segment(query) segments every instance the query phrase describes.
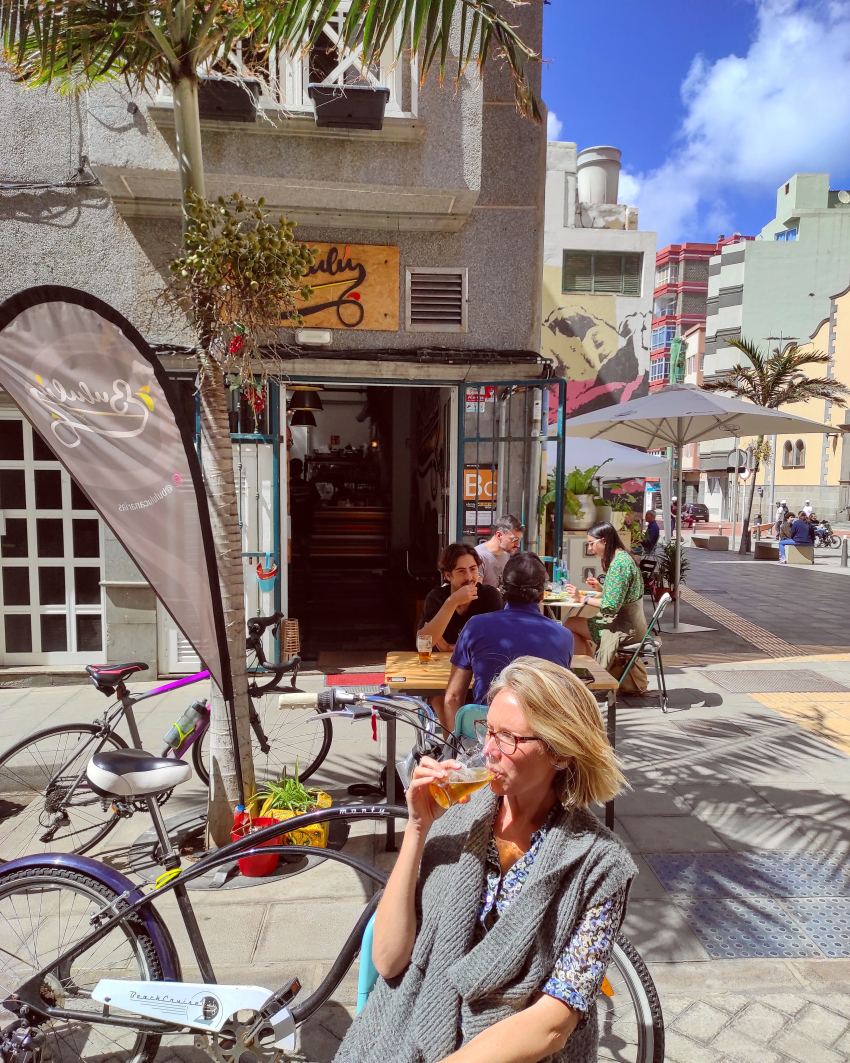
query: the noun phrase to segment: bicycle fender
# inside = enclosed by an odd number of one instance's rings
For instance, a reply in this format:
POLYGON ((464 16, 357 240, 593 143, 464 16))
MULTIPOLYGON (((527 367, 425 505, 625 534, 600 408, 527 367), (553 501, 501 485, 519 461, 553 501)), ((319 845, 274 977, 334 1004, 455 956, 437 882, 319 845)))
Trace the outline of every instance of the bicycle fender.
MULTIPOLYGON (((119 895, 127 893, 127 900, 130 905, 144 896, 137 885, 114 868, 86 856, 64 853, 31 854, 0 865, 0 885, 8 877, 18 871, 39 869, 46 867, 73 871, 89 876, 119 895)), ((143 923, 153 942, 162 968, 164 981, 181 981, 182 977, 178 955, 170 932, 153 905, 148 905, 138 910, 136 915, 143 923)))

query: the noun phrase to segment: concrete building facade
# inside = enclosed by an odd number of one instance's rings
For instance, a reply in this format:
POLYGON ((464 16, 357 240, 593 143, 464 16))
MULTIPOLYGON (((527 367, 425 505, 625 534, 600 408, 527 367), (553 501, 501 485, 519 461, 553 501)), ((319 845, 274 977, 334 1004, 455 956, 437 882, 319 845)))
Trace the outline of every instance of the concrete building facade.
MULTIPOLYGON (((284 58, 261 94, 256 122, 201 120, 208 198, 237 191, 298 222, 297 237, 352 264, 357 307, 340 299, 305 320, 306 334, 282 329, 280 358, 262 424, 249 424, 236 404, 233 426, 235 455, 245 514, 246 593, 249 612, 281 608, 308 629, 316 626, 312 599, 298 602, 285 565, 290 556, 287 448, 312 462, 309 473, 324 491, 313 556, 329 559, 356 534, 335 526, 355 509, 370 513, 360 568, 383 572, 433 569, 440 546, 463 535, 474 541, 486 534, 495 509, 510 506, 522 516, 538 511, 530 483, 496 467, 505 454, 483 444, 473 420, 507 407, 528 440, 552 367, 540 356, 546 129, 517 114, 510 78, 495 60, 480 79, 470 71, 455 92, 432 75, 420 86, 415 58, 394 65, 390 57, 367 77, 391 85, 390 103, 381 131, 317 127, 306 90, 314 58, 284 58), (314 427, 289 427, 285 408, 294 383, 322 386, 338 419, 317 414, 314 427), (267 551, 281 562, 281 576, 273 591, 260 587, 252 570, 267 551), (479 478, 470 498, 463 494, 464 473, 486 465, 493 475, 479 478), (355 464, 362 481, 349 491, 340 469, 355 464)), ((0 299, 37 284, 63 284, 89 291, 122 312, 151 343, 191 407, 195 364, 192 333, 160 301, 169 266, 180 245, 179 193, 172 100, 107 82, 68 100, 48 90, 22 91, 3 73, 0 85, 6 180, 0 187, 3 263, 0 299)), ((75 556, 74 530, 97 515, 80 508, 79 493, 4 395, 0 395, 0 436, 13 447, 0 453, 0 503, 6 515, 0 665, 79 664, 94 660, 146 659, 164 674, 188 670, 196 661, 140 574, 101 521, 83 559, 75 556), (37 546, 44 520, 54 520, 50 565, 37 546), (56 481, 48 512, 40 512, 37 484, 56 481), (49 566, 54 590, 40 593, 49 566), (76 595, 74 578, 81 578, 88 591, 76 595)), ((529 4, 513 14, 521 35, 536 50, 542 43, 542 7, 529 4)), ((355 55, 333 75, 344 82, 363 73, 355 55)))

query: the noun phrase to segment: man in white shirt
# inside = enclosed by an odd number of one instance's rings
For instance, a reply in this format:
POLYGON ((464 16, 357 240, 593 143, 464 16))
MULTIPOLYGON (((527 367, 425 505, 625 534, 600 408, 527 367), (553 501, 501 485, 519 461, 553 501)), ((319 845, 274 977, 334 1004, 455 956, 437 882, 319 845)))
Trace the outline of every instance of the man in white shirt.
POLYGON ((807 519, 811 517, 813 512, 813 508, 809 500, 807 499, 803 507, 803 511, 805 514, 807 519))
POLYGON ((499 589, 501 575, 507 562, 520 548, 525 527, 510 513, 498 518, 495 524, 493 537, 485 543, 476 547, 476 551, 481 559, 482 565, 479 575, 482 582, 486 585, 499 589))

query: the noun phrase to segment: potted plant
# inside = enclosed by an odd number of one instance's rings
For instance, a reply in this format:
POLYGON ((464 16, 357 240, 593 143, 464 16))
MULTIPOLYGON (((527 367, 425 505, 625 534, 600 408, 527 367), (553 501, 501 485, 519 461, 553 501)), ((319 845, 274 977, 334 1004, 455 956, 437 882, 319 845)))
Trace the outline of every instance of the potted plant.
MULTIPOLYGON (((260 806, 260 816, 284 821, 308 812, 331 807, 332 800, 329 794, 317 788, 307 788, 298 779, 298 766, 296 760, 295 777, 288 777, 286 770, 279 781, 266 783, 258 791, 255 800, 260 806)), ((285 844, 319 847, 327 847, 329 823, 326 821, 291 832, 284 837, 285 844)))
MULTIPOLYGON (((675 600, 676 594, 675 586, 676 576, 676 556, 679 545, 675 540, 669 540, 657 548, 656 552, 659 558, 654 575, 656 602, 664 592, 670 593, 675 600)), ((689 565, 687 554, 683 551, 681 559, 680 576, 680 583, 685 584, 689 565)))
MULTIPOLYGON (((566 478, 564 489, 564 530, 587 530, 597 519, 596 503, 602 501, 594 487, 593 481, 599 470, 606 462, 586 470, 574 469, 566 478)), ((541 511, 545 513, 545 507, 555 501, 555 484, 554 477, 550 479, 548 490, 541 499, 541 511)))
POLYGON ((626 492, 621 488, 616 487, 611 489, 612 498, 611 503, 611 522, 622 538, 627 549, 630 548, 632 527, 634 518, 633 507, 637 500, 636 497, 626 492))
POLYGON ((260 92, 260 81, 254 78, 201 77, 198 83, 198 99, 199 115, 201 119, 249 123, 255 123, 260 92))
POLYGON ((386 106, 391 92, 387 87, 368 84, 346 84, 342 85, 309 83, 308 94, 313 103, 317 127, 351 129, 381 130, 386 106))

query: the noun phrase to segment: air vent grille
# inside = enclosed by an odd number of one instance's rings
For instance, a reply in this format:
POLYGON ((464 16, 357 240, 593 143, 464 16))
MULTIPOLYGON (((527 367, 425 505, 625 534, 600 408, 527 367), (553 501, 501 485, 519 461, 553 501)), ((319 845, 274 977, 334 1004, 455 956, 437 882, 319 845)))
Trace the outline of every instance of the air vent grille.
POLYGON ((407 299, 407 328, 411 331, 432 331, 463 332, 467 331, 467 278, 465 269, 409 268, 408 272, 407 299))

